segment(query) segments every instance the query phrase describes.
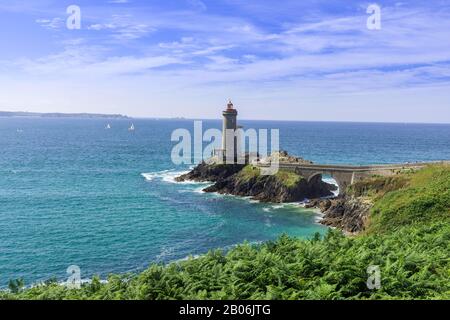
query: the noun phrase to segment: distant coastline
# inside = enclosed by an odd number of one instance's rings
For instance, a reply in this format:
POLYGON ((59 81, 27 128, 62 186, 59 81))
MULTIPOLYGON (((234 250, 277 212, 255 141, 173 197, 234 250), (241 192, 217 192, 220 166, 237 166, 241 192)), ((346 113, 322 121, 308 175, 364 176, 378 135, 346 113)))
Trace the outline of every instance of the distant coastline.
POLYGON ((93 119, 97 118, 108 119, 131 119, 131 117, 125 115, 117 114, 107 114, 85 113, 48 113, 26 112, 22 112, 0 111, 0 117, 25 117, 48 118, 76 118, 93 119))

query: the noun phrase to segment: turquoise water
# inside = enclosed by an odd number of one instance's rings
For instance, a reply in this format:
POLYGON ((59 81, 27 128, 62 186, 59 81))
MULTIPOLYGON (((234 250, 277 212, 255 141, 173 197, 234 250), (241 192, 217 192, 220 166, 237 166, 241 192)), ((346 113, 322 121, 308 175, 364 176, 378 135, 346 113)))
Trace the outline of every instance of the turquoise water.
MULTIPOLYGON (((111 120, 112 129, 105 130, 106 120, 0 118, 0 286, 6 285, 9 279, 23 277, 28 284, 55 276, 65 280, 67 267, 74 264, 80 266, 83 279, 98 274, 105 278, 107 274, 142 270, 152 262, 166 262, 204 253, 213 248, 229 248, 244 241, 257 242, 273 239, 282 233, 304 238, 327 230, 316 223, 316 213, 291 205, 283 206, 255 203, 247 199, 201 193, 202 184, 175 184, 172 178, 189 168, 174 166, 169 157, 174 144, 170 140, 171 132, 177 128, 193 129, 192 120, 133 120, 137 130, 129 133, 130 120, 111 120)), ((450 125, 327 123, 242 121, 246 128, 280 128, 281 148, 316 162, 362 164, 450 159, 450 125)), ((220 127, 220 121, 207 121, 205 127, 220 127)))

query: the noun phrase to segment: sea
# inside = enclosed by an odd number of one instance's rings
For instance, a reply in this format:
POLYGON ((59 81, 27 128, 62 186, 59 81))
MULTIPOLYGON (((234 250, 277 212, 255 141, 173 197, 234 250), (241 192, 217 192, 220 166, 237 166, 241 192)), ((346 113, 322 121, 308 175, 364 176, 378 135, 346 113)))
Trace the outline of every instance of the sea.
MULTIPOLYGON (((79 266, 83 280, 98 274, 104 280, 110 273, 140 272, 153 263, 168 263, 202 255, 213 249, 226 251, 243 242, 256 244, 275 239, 282 234, 308 239, 318 232, 324 234, 328 229, 318 223, 320 216, 317 211, 305 209, 300 203, 282 204, 259 203, 248 198, 203 193, 206 183, 176 183, 174 178, 190 169, 191 164, 175 165, 171 159, 171 152, 176 143, 170 140, 175 129, 194 130, 194 120, 143 119, 5 118, 0 118, 0 287, 5 287, 10 279, 23 278, 28 286, 52 278, 62 281, 68 278, 67 269, 73 265, 79 266), (133 122, 135 130, 128 130, 133 122)), ((411 124, 257 121, 239 121, 245 128, 264 129, 279 129, 280 148, 290 153, 318 163, 360 165, 444 160, 450 158, 450 124, 411 124)), ((221 120, 203 120, 203 128, 221 128, 221 120)), ((331 182, 331 177, 323 177, 331 182)))

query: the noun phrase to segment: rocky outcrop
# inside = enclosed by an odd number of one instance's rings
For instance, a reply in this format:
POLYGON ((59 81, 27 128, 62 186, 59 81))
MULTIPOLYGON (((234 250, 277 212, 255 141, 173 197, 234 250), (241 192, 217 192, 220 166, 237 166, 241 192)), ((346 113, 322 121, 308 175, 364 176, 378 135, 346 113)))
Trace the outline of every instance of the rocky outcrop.
MULTIPOLYGON (((208 192, 217 192, 221 194, 230 194, 238 196, 249 196, 253 199, 265 202, 273 202, 278 203, 302 201, 307 198, 313 198, 327 196, 331 195, 334 186, 317 179, 308 183, 306 179, 293 173, 281 172, 280 174, 264 176, 256 173, 254 175, 242 174, 235 174, 225 179, 221 179, 203 191, 208 192)), ((257 168, 247 168, 246 170, 260 170, 257 168)))
POLYGON ((236 165, 216 164, 208 164, 204 162, 197 166, 188 173, 174 179, 178 182, 188 181, 203 182, 215 182, 220 181, 229 177, 235 174, 243 169, 246 165, 234 164, 236 165))
MULTIPOLYGON (((273 202, 277 203, 302 201, 307 198, 314 198, 330 196, 336 188, 335 186, 324 182, 318 177, 309 182, 300 175, 291 171, 279 170, 278 174, 270 175, 261 175, 260 169, 250 164, 237 164, 233 165, 225 164, 220 164, 209 161, 208 163, 201 163, 190 172, 177 178, 176 181, 181 182, 187 180, 201 182, 214 182, 214 185, 204 189, 205 192, 214 192, 239 196, 248 196, 264 202, 273 202)), ((300 158, 289 156, 287 152, 281 151, 278 156, 284 161, 299 162, 310 162, 300 158)))
POLYGON ((325 225, 338 228, 348 233, 355 234, 364 230, 372 205, 370 201, 364 200, 364 198, 350 196, 346 195, 332 199, 317 199, 312 201, 305 206, 308 208, 317 207, 324 215, 321 223, 325 225))
MULTIPOLYGON (((336 198, 325 198, 333 195, 332 191, 336 191, 336 186, 322 181, 320 175, 308 182, 300 175, 294 172, 280 170, 276 175, 261 175, 259 169, 250 164, 220 164, 210 161, 200 164, 188 173, 175 179, 180 182, 185 181, 210 182, 215 183, 203 190, 207 192, 216 192, 222 194, 228 194, 247 197, 264 202, 282 203, 287 202, 298 202, 307 199, 315 199, 304 205, 308 208, 317 207, 324 214, 321 224, 341 229, 346 232, 354 234, 364 230, 371 206, 365 198, 354 194, 341 196, 336 198)), ((288 155, 285 151, 281 151, 277 156, 283 161, 311 163, 310 161, 288 155)))
POLYGON ((370 213, 374 201, 382 197, 387 193, 406 187, 410 181, 410 176, 398 175, 397 176, 381 177, 380 176, 370 177, 356 182, 345 189, 345 195, 332 199, 322 199, 314 200, 307 204, 307 207, 314 207, 319 208, 324 215, 321 223, 325 225, 335 227, 352 234, 358 233, 365 230, 367 226, 370 213))

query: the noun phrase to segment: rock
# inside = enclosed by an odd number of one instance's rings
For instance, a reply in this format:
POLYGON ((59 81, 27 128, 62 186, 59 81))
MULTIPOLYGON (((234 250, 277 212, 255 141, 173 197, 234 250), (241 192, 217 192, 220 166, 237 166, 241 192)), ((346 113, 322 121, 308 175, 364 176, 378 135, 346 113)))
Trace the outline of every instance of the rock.
POLYGON ((308 160, 302 159, 304 158, 289 155, 287 151, 280 151, 278 152, 274 152, 269 156, 261 159, 259 160, 263 163, 269 163, 275 160, 277 157, 279 162, 288 163, 309 164, 313 164, 313 162, 308 160))
MULTIPOLYGON (((240 196, 249 196, 253 199, 265 202, 273 202, 278 203, 302 201, 306 198, 328 196, 332 194, 325 184, 320 181, 312 181, 308 183, 303 177, 298 176, 298 181, 292 185, 287 185, 282 176, 276 175, 264 176, 256 174, 248 179, 244 178, 238 173, 227 178, 218 181, 213 185, 203 190, 206 192, 217 192, 223 194, 230 194, 240 196)), ((260 171, 257 167, 254 169, 260 171)))
POLYGON ((313 201, 309 204, 320 209, 324 216, 320 223, 325 225, 335 227, 352 234, 358 233, 364 230, 366 225, 367 219, 370 213, 371 203, 365 201, 361 198, 346 195, 332 199, 321 199, 313 201))
POLYGON ((226 178, 240 171, 246 165, 241 165, 209 164, 203 162, 197 166, 192 170, 188 173, 174 179, 178 182, 188 181, 205 182, 215 182, 226 178))
MULTIPOLYGON (((240 196, 249 196, 256 200, 267 202, 274 202, 278 203, 302 201, 306 198, 318 198, 332 195, 335 186, 324 182, 319 178, 313 179, 309 182, 297 173, 284 170, 280 170, 276 175, 260 175, 260 169, 250 164, 219 164, 213 161, 209 161, 200 164, 190 172, 177 178, 176 181, 180 182, 188 180, 202 182, 213 182, 215 184, 203 190, 206 192, 217 192, 223 194, 230 194, 240 196)), ((279 155, 282 161, 291 161, 311 163, 301 158, 289 156, 286 151, 281 151, 279 155)))

